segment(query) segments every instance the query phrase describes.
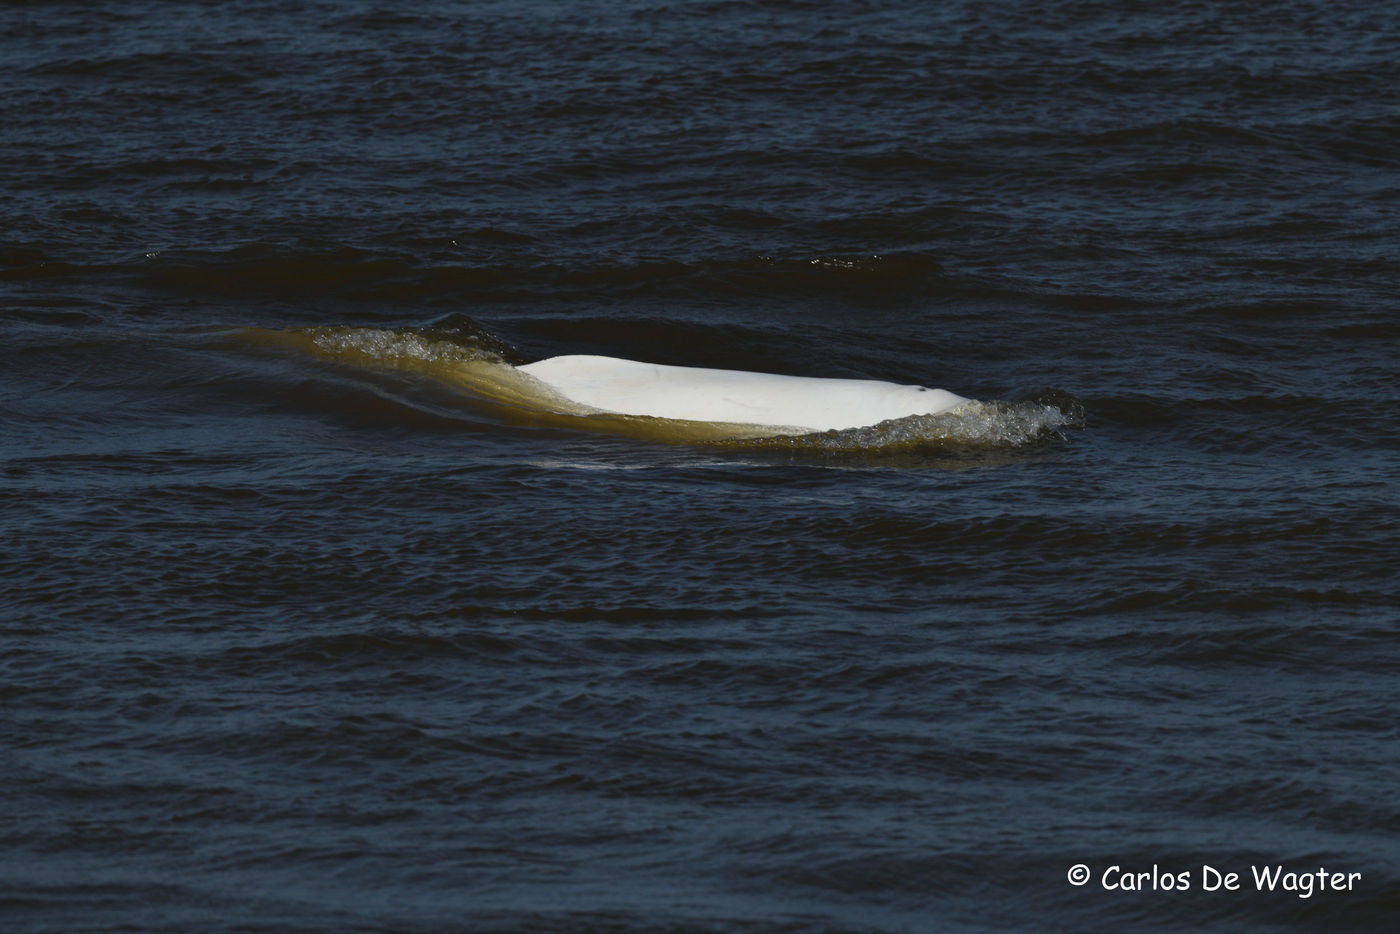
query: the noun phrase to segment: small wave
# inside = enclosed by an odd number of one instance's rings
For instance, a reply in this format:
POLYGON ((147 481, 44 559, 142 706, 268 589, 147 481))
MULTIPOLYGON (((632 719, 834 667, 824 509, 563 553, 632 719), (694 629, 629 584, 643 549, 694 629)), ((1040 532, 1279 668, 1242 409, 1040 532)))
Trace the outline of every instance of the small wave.
POLYGON ((411 367, 420 363, 437 364, 482 361, 509 363, 515 355, 509 345, 482 329, 473 330, 459 329, 452 333, 432 330, 400 330, 367 328, 313 327, 301 331, 322 354, 341 357, 362 357, 373 363, 411 367))
POLYGON ((1077 403, 1067 404, 1065 409, 1040 401, 970 401, 954 409, 931 415, 915 415, 861 428, 795 436, 771 437, 742 442, 751 446, 830 452, 905 451, 962 448, 1015 448, 1064 437, 1061 429, 1082 427, 1082 414, 1076 414, 1077 403))

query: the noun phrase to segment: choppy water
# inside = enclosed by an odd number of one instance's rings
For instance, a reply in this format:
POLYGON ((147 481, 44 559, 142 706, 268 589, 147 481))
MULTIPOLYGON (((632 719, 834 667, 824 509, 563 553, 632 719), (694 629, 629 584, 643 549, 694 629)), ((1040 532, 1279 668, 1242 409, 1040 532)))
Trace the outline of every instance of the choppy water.
POLYGON ((2 4, 0 15, 0 927, 7 931, 648 931, 1391 930, 1399 906, 1400 422, 1400 26, 1383 6, 1351 0, 1270 4, 653 2, 538 2, 2 4), (974 418, 895 423, 831 436, 730 442, 632 421, 541 416, 474 390, 459 364, 565 354, 933 385, 982 401, 974 418), (1345 891, 1257 891, 1251 868, 1360 873, 1345 891), (1241 890, 1204 892, 1206 866, 1241 875, 1241 890))

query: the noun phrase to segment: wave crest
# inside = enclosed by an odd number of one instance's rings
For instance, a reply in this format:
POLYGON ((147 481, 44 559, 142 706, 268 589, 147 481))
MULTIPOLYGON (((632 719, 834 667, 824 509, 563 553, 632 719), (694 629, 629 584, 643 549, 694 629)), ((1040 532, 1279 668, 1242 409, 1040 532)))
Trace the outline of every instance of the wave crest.
POLYGON ((1042 401, 971 401, 948 411, 930 415, 916 415, 855 429, 803 435, 754 439, 741 443, 756 446, 837 452, 918 450, 927 449, 1017 447, 1063 438, 1062 428, 1083 427, 1073 413, 1042 401))

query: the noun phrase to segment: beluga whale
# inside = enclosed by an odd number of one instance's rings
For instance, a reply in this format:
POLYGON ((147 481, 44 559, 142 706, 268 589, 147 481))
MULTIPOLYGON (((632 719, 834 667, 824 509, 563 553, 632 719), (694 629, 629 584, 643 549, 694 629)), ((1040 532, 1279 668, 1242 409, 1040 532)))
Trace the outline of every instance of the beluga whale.
POLYGON ((417 372, 461 394, 466 405, 515 424, 603 432, 674 443, 749 445, 771 439, 784 450, 793 445, 826 449, 891 450, 921 445, 1025 443, 1066 422, 1061 412, 1033 402, 984 402, 941 389, 875 379, 785 375, 776 373, 663 364, 603 355, 569 353, 529 362, 512 348, 502 351, 495 342, 473 342, 418 329, 397 330, 346 326, 314 326, 277 332, 251 328, 240 332, 253 341, 289 345, 354 366, 417 372))
POLYGON ((803 377, 760 372, 665 365, 607 356, 569 354, 516 366, 517 370, 541 382, 555 394, 595 413, 771 428, 773 434, 806 434, 862 428, 893 419, 944 412, 973 401, 945 390, 870 379, 803 377))

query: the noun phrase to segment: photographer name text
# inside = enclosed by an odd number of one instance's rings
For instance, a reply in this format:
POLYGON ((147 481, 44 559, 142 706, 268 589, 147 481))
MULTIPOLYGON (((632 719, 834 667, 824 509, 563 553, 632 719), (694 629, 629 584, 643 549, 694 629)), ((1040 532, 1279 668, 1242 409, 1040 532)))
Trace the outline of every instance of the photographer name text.
POLYGON ((1082 886, 1096 877, 1100 888, 1109 891, 1136 892, 1156 891, 1183 892, 1195 890, 1206 892, 1229 892, 1250 891, 1291 894, 1303 900, 1325 892, 1351 892, 1362 877, 1362 873, 1329 871, 1320 866, 1314 870, 1294 870, 1281 865, 1251 865, 1247 872, 1228 871, 1204 864, 1197 870, 1166 871, 1153 864, 1150 870, 1133 870, 1117 864, 1110 865, 1096 873, 1085 864, 1081 863, 1069 868, 1068 879, 1071 885, 1082 886))

